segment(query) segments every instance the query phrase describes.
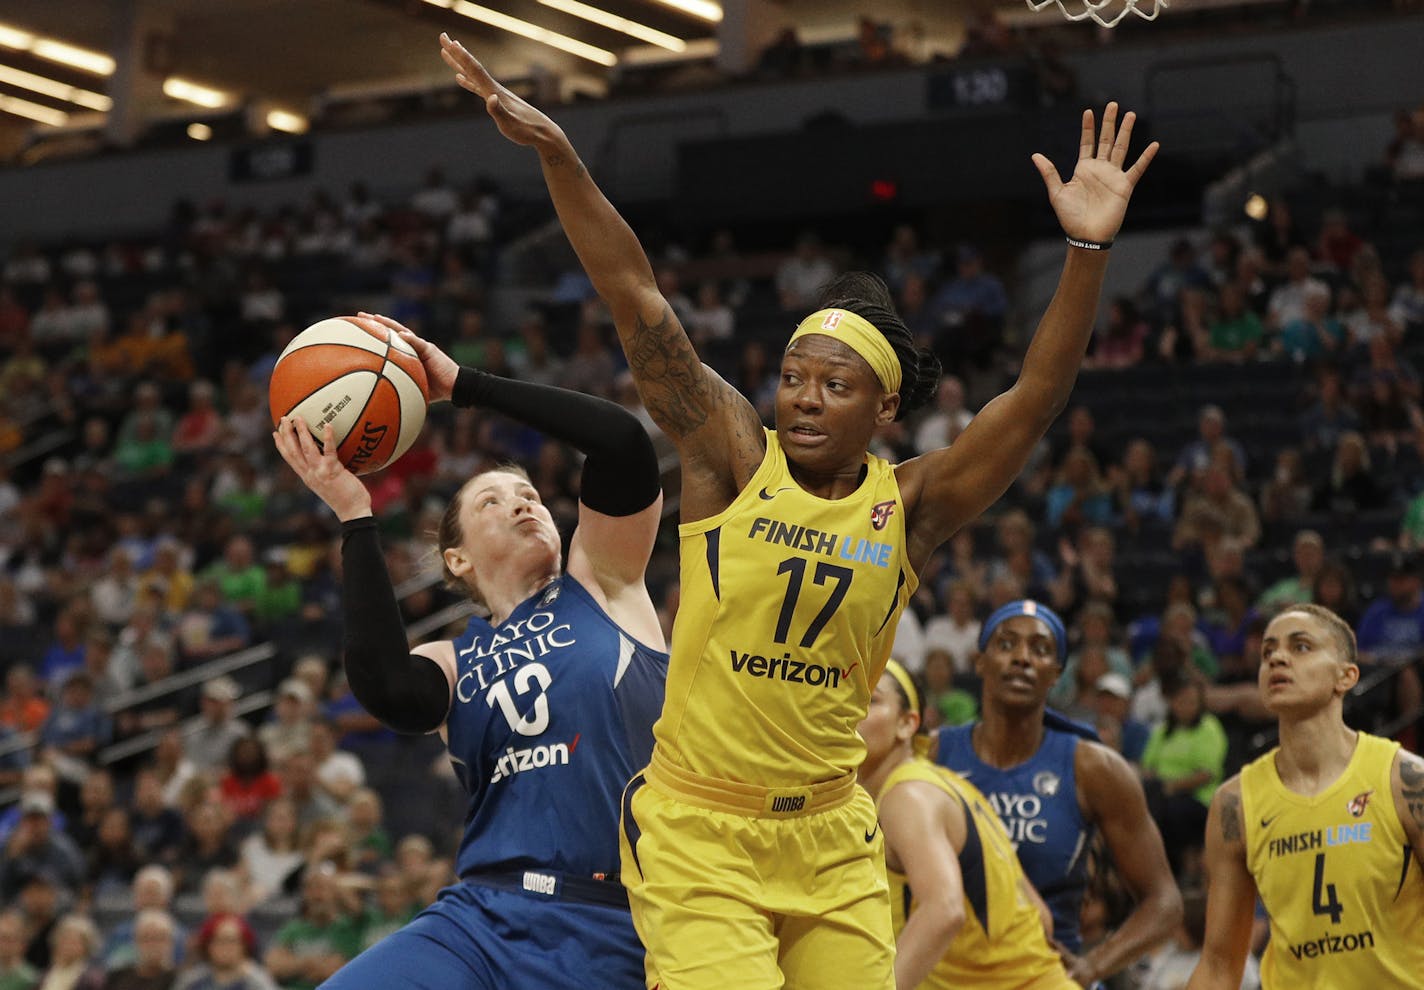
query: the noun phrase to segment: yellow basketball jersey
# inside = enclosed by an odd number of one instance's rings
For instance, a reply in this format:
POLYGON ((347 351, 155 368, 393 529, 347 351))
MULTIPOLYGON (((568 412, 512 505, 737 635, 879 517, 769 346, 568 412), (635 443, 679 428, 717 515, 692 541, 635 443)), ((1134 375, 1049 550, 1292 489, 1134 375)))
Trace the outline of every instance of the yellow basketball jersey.
POLYGON ((1399 743, 1361 733, 1353 756, 1341 778, 1319 795, 1306 798, 1287 789, 1278 775, 1274 750, 1249 764, 1241 773, 1242 813, 1244 817, 1247 863, 1271 921, 1271 938, 1261 965, 1264 988, 1424 988, 1424 883, 1395 810, 1389 774, 1399 743))
POLYGON ((905 557, 905 514, 892 464, 867 454, 866 475, 854 494, 831 501, 803 491, 792 477, 775 433, 769 430, 763 463, 734 501, 718 515, 681 526, 681 601, 674 628, 664 710, 653 731, 660 756, 698 776, 774 787, 795 786, 854 774, 865 753, 857 730, 890 651, 899 617, 918 581, 905 557))
MULTIPOLYGON (((965 987, 1013 990, 1029 987, 1073 987, 1056 952, 1050 947, 1036 907, 1021 890, 1023 871, 998 815, 980 792, 955 772, 916 756, 895 768, 882 786, 881 800, 901 782, 916 780, 932 784, 965 807, 967 840, 959 856, 967 909, 966 921, 944 956, 921 986, 922 990, 960 990, 965 987)), ((915 909, 915 900, 904 875, 887 868, 891 896, 893 928, 897 938, 915 909)))

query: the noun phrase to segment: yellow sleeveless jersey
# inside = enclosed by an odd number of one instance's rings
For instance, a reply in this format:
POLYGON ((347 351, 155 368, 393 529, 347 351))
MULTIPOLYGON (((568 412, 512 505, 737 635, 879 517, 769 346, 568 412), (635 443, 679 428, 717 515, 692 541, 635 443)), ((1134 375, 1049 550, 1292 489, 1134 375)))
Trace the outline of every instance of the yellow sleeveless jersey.
POLYGON ((855 773, 865 749, 856 730, 891 649, 898 619, 918 581, 905 558, 905 514, 892 464, 867 454, 866 474, 856 491, 843 499, 827 500, 804 491, 792 477, 775 433, 767 430, 767 449, 762 464, 733 502, 717 515, 681 526, 681 600, 673 634, 665 705, 654 730, 659 756, 698 776, 776 788, 831 780, 855 773))
POLYGON ((1241 784, 1247 863, 1271 921, 1271 937, 1261 967, 1264 988, 1424 988, 1424 881, 1410 849, 1391 794, 1390 770, 1400 744, 1361 732, 1354 754, 1341 778, 1320 794, 1309 798, 1288 790, 1279 778, 1273 750, 1242 769, 1241 784))
MULTIPOLYGON (((936 967, 921 985, 922 990, 960 990, 965 987, 1005 990, 1072 986, 1056 952, 1049 945, 1036 907, 1021 890, 1023 871, 998 815, 980 792, 958 774, 918 756, 894 768, 881 789, 881 799, 900 783, 914 780, 928 782, 965 807, 967 840, 959 856, 967 909, 965 923, 936 967)), ((897 939, 916 906, 905 876, 887 868, 891 896, 893 928, 897 939)))

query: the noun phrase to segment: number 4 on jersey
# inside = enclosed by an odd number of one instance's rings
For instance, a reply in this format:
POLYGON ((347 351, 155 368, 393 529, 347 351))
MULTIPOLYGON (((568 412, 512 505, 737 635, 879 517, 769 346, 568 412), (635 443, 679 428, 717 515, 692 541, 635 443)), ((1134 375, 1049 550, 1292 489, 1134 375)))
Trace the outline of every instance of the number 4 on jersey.
POLYGON ((1332 924, 1338 924, 1343 914, 1343 907, 1337 898, 1335 884, 1324 882, 1325 854, 1320 852, 1315 859, 1314 884, 1312 899, 1312 910, 1315 915, 1329 915, 1332 924))

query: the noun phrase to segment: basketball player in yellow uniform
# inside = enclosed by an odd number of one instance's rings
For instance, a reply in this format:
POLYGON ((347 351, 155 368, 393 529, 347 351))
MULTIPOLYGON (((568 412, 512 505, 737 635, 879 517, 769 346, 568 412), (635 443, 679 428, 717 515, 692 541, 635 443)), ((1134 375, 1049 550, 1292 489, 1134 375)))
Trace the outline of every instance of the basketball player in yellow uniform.
MULTIPOLYGON (((610 309, 642 400, 681 455, 681 605, 674 632, 666 697, 651 764, 625 791, 622 876, 647 953, 647 984, 668 990, 854 987, 864 990, 893 986, 893 947, 879 833, 872 801, 854 782, 864 749, 856 730, 888 656, 898 618, 930 553, 1005 491, 1068 398, 1090 336, 1110 244, 1156 145, 1129 166, 1126 158, 1134 117, 1109 104, 1099 132, 1091 112, 1083 114, 1079 159, 1067 184, 1043 155, 1033 158, 1070 245, 1060 286, 1025 357, 1018 384, 988 405, 954 444, 895 467, 867 452, 872 433, 934 395, 939 362, 918 349, 879 278, 845 275, 826 289, 822 307, 799 322, 783 356, 774 430, 766 431, 751 402, 702 363, 659 289, 637 238, 592 181, 565 134, 551 119, 496 82, 462 46, 442 35, 442 54, 462 87, 478 95, 505 138, 536 150, 560 221, 594 286, 610 309)), ((808 149, 807 168, 835 167, 836 150, 808 149)))
POLYGON ((1270 918, 1271 934, 1261 968, 1264 990, 1424 989, 1424 759, 1401 749, 1398 743, 1349 729, 1342 718, 1342 699, 1358 681, 1355 639, 1349 625, 1323 606, 1297 605, 1277 616, 1266 629, 1259 680, 1264 703, 1279 718, 1280 744, 1221 787, 1214 797, 1207 826, 1208 912, 1205 945, 1189 990, 1238 987, 1249 946, 1253 911, 1258 892, 1270 918))
POLYGON ((920 725, 919 694, 909 674, 892 658, 874 692, 859 731, 866 744, 866 755, 858 780, 876 800, 884 841, 894 929, 897 935, 896 990, 958 990, 967 986, 987 990, 1079 990, 1047 939, 1052 917, 1029 883, 999 817, 982 793, 957 773, 914 754, 914 741, 920 725))

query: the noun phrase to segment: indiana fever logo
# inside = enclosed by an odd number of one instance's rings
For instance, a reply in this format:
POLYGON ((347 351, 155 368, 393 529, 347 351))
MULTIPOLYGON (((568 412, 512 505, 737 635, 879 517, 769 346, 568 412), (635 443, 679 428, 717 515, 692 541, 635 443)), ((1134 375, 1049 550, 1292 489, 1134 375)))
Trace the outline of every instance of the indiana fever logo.
POLYGON ((872 526, 876 531, 883 530, 888 523, 894 512, 895 506, 894 499, 875 504, 872 508, 870 517, 872 526))
POLYGON ((1362 817, 1366 809, 1374 790, 1369 790, 1356 795, 1347 805, 1347 809, 1352 816, 1358 818, 1362 817))

